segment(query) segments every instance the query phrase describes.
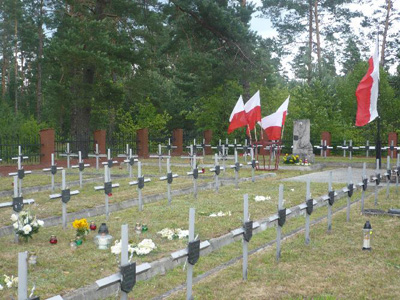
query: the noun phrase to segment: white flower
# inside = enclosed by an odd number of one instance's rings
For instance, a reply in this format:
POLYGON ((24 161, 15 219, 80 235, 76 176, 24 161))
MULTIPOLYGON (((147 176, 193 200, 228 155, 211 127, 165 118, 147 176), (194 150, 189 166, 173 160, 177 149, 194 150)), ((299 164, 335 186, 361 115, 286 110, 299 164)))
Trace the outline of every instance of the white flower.
POLYGON ((12 214, 11 216, 11 220, 12 222, 16 222, 18 220, 18 216, 16 214, 12 214))
POLYGON ((22 229, 24 232, 24 234, 28 234, 32 231, 32 227, 28 224, 29 225, 25 225, 22 229))
POLYGON ((114 246, 111 246, 111 253, 116 254, 114 255, 119 255, 121 252, 121 242, 118 240, 116 240, 114 246))
POLYGON ((145 255, 149 253, 157 247, 151 239, 145 239, 137 245, 138 246, 133 248, 133 249, 137 255, 145 255))
POLYGON ((38 225, 41 227, 45 226, 44 225, 44 221, 42 220, 37 220, 38 225))
POLYGON ((289 189, 293 192, 296 191, 292 188, 293 189, 289 189))
POLYGON ((16 231, 19 227, 19 226, 18 222, 14 223, 13 224, 14 229, 16 229, 16 231))
POLYGON ((213 213, 208 216, 210 217, 214 217, 218 216, 214 213, 213 213))
POLYGON ((177 234, 179 238, 180 239, 187 238, 189 235, 189 230, 185 230, 177 229, 177 234))
POLYGON ((258 202, 267 200, 267 198, 263 196, 255 196, 255 201, 258 202))
POLYGON ((0 291, 4 289, 4 288, 0 283, 0 291))

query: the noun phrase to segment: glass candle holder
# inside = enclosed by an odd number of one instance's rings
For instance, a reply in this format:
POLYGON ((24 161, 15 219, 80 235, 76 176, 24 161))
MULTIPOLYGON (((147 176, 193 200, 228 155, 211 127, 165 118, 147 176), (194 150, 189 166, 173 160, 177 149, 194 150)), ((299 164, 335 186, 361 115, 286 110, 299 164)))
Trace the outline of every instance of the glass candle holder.
POLYGON ((56 236, 55 235, 51 235, 50 240, 49 239, 50 244, 57 244, 58 241, 56 236))
POLYGON ((91 231, 95 231, 97 228, 96 224, 94 223, 96 222, 91 221, 93 222, 91 222, 89 227, 91 231))

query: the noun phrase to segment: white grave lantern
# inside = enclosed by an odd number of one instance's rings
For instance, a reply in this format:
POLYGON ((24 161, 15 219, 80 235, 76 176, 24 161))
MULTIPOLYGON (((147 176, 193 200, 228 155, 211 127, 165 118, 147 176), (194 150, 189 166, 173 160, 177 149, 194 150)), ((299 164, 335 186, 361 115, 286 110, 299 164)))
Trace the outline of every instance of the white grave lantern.
POLYGON ((102 250, 106 250, 110 248, 113 237, 109 234, 108 228, 106 224, 107 223, 102 223, 99 229, 98 234, 94 237, 94 241, 98 248, 98 249, 102 250))
POLYGON ((372 229, 371 225, 369 221, 366 221, 366 222, 363 229, 363 246, 362 250, 371 250, 371 245, 372 229))

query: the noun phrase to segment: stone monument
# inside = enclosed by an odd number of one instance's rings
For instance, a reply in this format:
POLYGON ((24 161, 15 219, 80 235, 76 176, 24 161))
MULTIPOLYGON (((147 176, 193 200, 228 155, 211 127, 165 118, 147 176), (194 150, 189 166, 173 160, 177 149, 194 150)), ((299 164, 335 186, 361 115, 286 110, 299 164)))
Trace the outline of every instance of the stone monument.
POLYGON ((315 155, 313 153, 313 147, 310 141, 310 120, 306 119, 302 120, 295 120, 293 128, 293 155, 299 155, 301 160, 307 159, 310 163, 314 162, 315 155))

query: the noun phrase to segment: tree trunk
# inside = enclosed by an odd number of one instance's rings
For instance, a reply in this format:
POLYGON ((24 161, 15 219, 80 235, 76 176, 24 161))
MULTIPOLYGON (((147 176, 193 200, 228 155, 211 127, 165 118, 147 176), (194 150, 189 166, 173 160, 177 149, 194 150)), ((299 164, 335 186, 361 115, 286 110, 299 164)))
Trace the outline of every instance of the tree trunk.
POLYGON ((318 66, 318 71, 320 76, 322 75, 321 72, 321 64, 322 66, 321 59, 321 53, 320 34, 319 28, 318 9, 318 0, 315 0, 314 5, 314 11, 315 25, 317 44, 317 48, 318 66))
POLYGON ((309 53, 308 72, 308 76, 307 80, 309 85, 311 83, 312 75, 312 57, 313 41, 312 37, 313 27, 312 28, 313 22, 313 5, 312 0, 309 0, 309 53))
POLYGON ((43 0, 41 0, 40 3, 39 13, 38 32, 39 41, 38 50, 38 56, 37 61, 38 59, 37 68, 37 77, 36 96, 37 100, 36 105, 36 110, 37 120, 40 124, 41 120, 42 96, 42 67, 43 45, 43 22, 42 18, 43 14, 43 0))
POLYGON ((388 31, 389 27, 389 23, 391 14, 392 6, 392 0, 386 0, 387 5, 386 12, 385 26, 384 28, 382 44, 381 51, 381 66, 384 66, 385 60, 385 50, 387 38, 388 31))

